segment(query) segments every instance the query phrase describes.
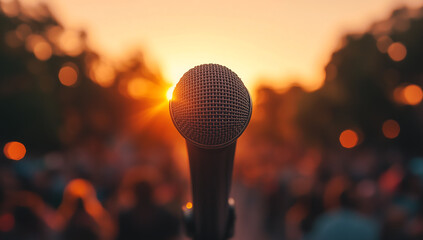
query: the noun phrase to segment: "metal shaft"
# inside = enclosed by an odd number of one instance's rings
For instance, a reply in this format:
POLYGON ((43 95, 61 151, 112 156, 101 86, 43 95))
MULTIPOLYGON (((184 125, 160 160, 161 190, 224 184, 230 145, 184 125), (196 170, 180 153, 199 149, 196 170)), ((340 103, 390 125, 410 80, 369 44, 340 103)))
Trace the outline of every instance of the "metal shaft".
POLYGON ((230 190, 234 156, 235 154, 236 142, 224 148, 218 149, 204 149, 193 145, 187 141, 190 168, 192 184, 194 220, 194 240, 223 240, 227 239, 228 231, 228 222, 229 210, 228 199, 230 190))

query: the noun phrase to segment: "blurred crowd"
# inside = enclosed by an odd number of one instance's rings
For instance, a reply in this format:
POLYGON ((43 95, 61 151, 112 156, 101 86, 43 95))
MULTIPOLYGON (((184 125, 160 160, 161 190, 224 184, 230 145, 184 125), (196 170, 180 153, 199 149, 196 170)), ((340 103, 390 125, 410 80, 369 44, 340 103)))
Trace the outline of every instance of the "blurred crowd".
MULTIPOLYGON (((170 86, 152 64, 147 64, 141 52, 137 52, 126 61, 112 64, 87 47, 85 31, 64 28, 45 5, 28 10, 17 1, 0 1, 0 145, 4 153, 0 158, 0 240, 41 239, 63 240, 70 239, 147 239, 183 239, 181 208, 189 199, 189 180, 187 156, 183 140, 173 127, 168 114, 166 94, 170 86)), ((412 240, 423 239, 423 90, 423 9, 400 8, 394 11, 388 19, 375 23, 364 33, 346 35, 326 67, 326 77, 323 86, 314 92, 307 92, 297 85, 283 90, 261 85, 253 94, 254 109, 250 125, 238 142, 234 170, 232 194, 236 202, 237 220, 234 239, 263 239, 312 240, 361 239, 412 240)))
MULTIPOLYGON (((314 92, 307 92, 297 85, 283 90, 265 86, 257 90, 252 121, 243 138, 239 142, 241 150, 237 152, 240 159, 235 170, 236 176, 250 189, 255 189, 249 196, 259 208, 262 219, 256 222, 263 229, 255 235, 255 239, 265 236, 276 239, 423 239, 423 111, 422 102, 423 70, 422 66, 423 58, 423 9, 400 8, 392 12, 389 18, 372 24, 365 33, 346 35, 326 66, 326 77, 323 86, 314 92)), ((251 216, 260 216, 247 207, 244 211, 251 212, 251 216)))
MULTIPOLYGON (((95 164, 90 166, 84 163, 76 164, 59 153, 52 153, 41 159, 32 159, 28 156, 19 162, 7 165, 2 164, 0 176, 0 239, 101 239, 178 239, 180 232, 180 217, 181 195, 183 191, 180 187, 180 179, 171 176, 173 170, 170 164, 166 164, 171 169, 159 169, 153 166, 143 165, 134 166, 123 173, 117 169, 103 164, 95 164)), ((77 157, 87 162, 94 161, 92 158, 77 157)), ((88 149, 78 149, 87 154, 88 149)))

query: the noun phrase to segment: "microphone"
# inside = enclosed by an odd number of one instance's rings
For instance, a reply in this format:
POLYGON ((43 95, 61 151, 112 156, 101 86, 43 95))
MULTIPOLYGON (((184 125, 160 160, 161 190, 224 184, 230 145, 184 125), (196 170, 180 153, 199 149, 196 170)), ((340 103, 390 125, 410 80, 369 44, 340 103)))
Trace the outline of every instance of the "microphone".
POLYGON ((226 67, 216 64, 205 64, 194 67, 185 73, 175 87, 172 98, 169 103, 170 114, 175 127, 186 140, 192 183, 193 207, 193 216, 191 234, 195 240, 221 240, 229 238, 233 230, 234 214, 228 203, 236 143, 237 138, 241 135, 247 126, 251 117, 252 109, 252 102, 248 91, 239 77, 232 71, 226 67))

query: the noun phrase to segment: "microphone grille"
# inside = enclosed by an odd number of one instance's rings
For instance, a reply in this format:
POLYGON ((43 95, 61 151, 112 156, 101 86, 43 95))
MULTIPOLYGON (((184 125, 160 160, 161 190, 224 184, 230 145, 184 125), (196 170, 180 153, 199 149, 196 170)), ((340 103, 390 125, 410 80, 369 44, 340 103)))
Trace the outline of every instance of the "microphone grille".
POLYGON ((175 87, 170 105, 170 111, 173 122, 179 132, 188 140, 198 146, 205 148, 217 148, 224 147, 232 143, 240 136, 247 126, 251 116, 252 108, 251 100, 248 91, 239 77, 232 71, 226 67, 216 64, 203 64, 195 67, 186 72, 175 87))

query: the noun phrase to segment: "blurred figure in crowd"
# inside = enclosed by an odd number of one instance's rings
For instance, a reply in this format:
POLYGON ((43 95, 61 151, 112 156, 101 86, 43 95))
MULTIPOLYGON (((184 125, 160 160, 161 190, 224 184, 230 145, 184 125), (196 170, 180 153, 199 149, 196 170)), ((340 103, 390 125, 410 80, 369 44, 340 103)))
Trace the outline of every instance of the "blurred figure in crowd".
POLYGON ((3 240, 42 240, 47 238, 47 227, 41 216, 39 216, 35 210, 36 206, 35 200, 33 205, 22 204, 26 199, 22 201, 16 197, 22 196, 17 192, 5 192, 0 183, 0 239, 3 240))
POLYGON ((365 216, 359 213, 355 208, 356 200, 354 194, 351 190, 347 190, 342 193, 340 198, 341 208, 333 212, 325 214, 317 219, 313 230, 308 239, 313 240, 336 240, 340 239, 347 240, 375 240, 379 239, 379 225, 374 219, 365 216))
POLYGON ((143 181, 136 184, 134 188, 135 206, 121 213, 119 217, 119 229, 118 240, 130 240, 134 239, 157 240, 164 240, 177 239, 179 231, 179 223, 177 218, 167 211, 153 202, 153 188, 148 182, 143 181))
POLYGON ((94 220, 85 210, 83 201, 79 198, 76 204, 76 208, 74 214, 68 223, 66 228, 63 232, 63 240, 74 240, 76 239, 81 240, 98 240, 99 237, 96 231, 99 231, 96 224, 94 220))
POLYGON ((420 179, 413 175, 407 174, 401 182, 398 189, 386 211, 381 239, 386 240, 406 240, 423 239, 423 222, 422 215, 423 211, 421 191, 421 184, 420 179))

